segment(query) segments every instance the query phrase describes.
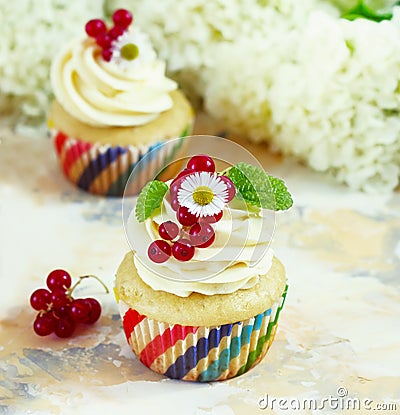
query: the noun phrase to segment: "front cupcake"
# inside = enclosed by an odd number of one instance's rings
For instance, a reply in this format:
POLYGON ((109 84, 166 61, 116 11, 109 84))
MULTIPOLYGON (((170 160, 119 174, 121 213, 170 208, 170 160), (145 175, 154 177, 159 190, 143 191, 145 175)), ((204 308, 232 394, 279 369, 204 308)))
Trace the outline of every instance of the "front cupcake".
POLYGON ((147 36, 133 23, 131 13, 121 8, 113 14, 113 26, 108 28, 102 20, 97 19, 89 21, 86 26, 86 37, 75 39, 60 51, 53 61, 51 69, 51 81, 55 97, 50 109, 48 124, 62 169, 67 178, 79 187, 91 193, 112 196, 122 196, 127 181, 134 166, 146 154, 152 150, 152 156, 134 189, 137 193, 149 179, 173 157, 183 143, 176 139, 172 145, 168 139, 186 136, 191 130, 193 122, 193 111, 188 101, 178 89, 177 84, 165 76, 165 63, 159 60, 147 36))
POLYGON ((127 222, 126 231, 133 250, 126 255, 117 272, 115 291, 128 343, 140 361, 151 369, 170 378, 202 382, 228 379, 246 372, 264 357, 274 338, 279 315, 284 303, 287 288, 285 270, 269 246, 274 226, 273 211, 288 209, 292 204, 292 200, 283 182, 266 174, 262 169, 241 162, 219 173, 215 172, 215 164, 211 157, 199 155, 191 158, 186 167, 175 179, 166 183, 157 180, 149 182, 143 189, 127 222))

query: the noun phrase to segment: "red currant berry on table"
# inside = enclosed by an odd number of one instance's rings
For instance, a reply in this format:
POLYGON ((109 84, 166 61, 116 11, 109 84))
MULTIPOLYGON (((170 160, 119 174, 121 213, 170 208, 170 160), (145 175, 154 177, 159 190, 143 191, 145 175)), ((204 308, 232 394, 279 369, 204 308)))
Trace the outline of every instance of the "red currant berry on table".
POLYGON ((100 35, 96 37, 96 43, 103 49, 110 49, 112 45, 112 42, 113 40, 109 34, 105 33, 104 34, 100 34, 100 35))
POLYGON ((159 227, 158 231, 161 238, 165 240, 172 240, 176 238, 178 236, 179 232, 179 228, 177 224, 171 221, 167 221, 162 223, 159 227))
POLYGON ((30 303, 33 309, 38 310, 46 310, 51 301, 51 294, 48 290, 44 289, 36 289, 31 295, 30 299, 30 303))
POLYGON ((203 222, 204 223, 198 223, 192 226, 189 231, 190 239, 191 244, 199 248, 205 248, 209 246, 214 242, 215 238, 215 232, 211 225, 203 222))
POLYGON ((212 216, 207 216, 200 218, 200 222, 211 223, 215 223, 221 220, 221 219, 223 215, 223 211, 220 211, 220 212, 212 216))
POLYGON ((69 317, 70 309, 70 305, 71 303, 66 304, 66 305, 56 308, 53 309, 53 313, 56 318, 62 318, 69 317))
POLYGON ((110 29, 108 33, 110 37, 114 40, 115 40, 125 32, 125 30, 123 27, 119 26, 114 26, 114 27, 110 29))
POLYGON ((189 160, 187 164, 187 168, 191 170, 198 171, 215 172, 215 164, 212 158, 206 155, 196 155, 189 160))
POLYGON ((57 336, 61 338, 65 338, 70 337, 73 333, 75 329, 75 325, 73 321, 71 319, 67 318, 64 318, 56 320, 55 325, 54 332, 57 336))
POLYGON ((72 301, 70 308, 69 315, 74 322, 79 323, 86 323, 88 320, 89 314, 91 310, 91 304, 86 302, 85 299, 76 299, 72 301))
POLYGON ((105 61, 108 62, 111 60, 113 53, 111 50, 112 49, 105 49, 103 50, 102 51, 102 56, 105 61))
POLYGON ((99 318, 101 314, 101 306, 99 302, 96 299, 92 298, 88 298, 84 300, 89 303, 91 307, 88 317, 87 322, 88 324, 92 324, 96 322, 99 318))
POLYGON ((67 305, 69 301, 69 300, 67 296, 67 292, 63 289, 59 288, 55 288, 51 293, 51 303, 54 308, 56 308, 67 305))
POLYGON ((57 270, 52 271, 48 276, 46 281, 47 285, 50 290, 53 290, 57 288, 63 288, 67 289, 71 286, 72 280, 70 274, 66 271, 61 269, 57 269, 57 270))
POLYGON ((171 247, 166 241, 162 240, 156 240, 151 243, 148 248, 148 255, 150 259, 151 260, 156 263, 162 263, 168 260, 171 255, 171 247))
POLYGON ((189 212, 188 208, 184 206, 179 206, 177 213, 177 219, 181 225, 186 226, 191 226, 198 222, 198 217, 189 212))
POLYGON ((228 194, 228 198, 226 203, 228 203, 235 197, 236 193, 236 188, 231 179, 226 176, 219 176, 219 179, 227 186, 228 194))
POLYGON ((107 28, 103 20, 99 19, 93 19, 89 21, 88 21, 85 26, 85 30, 88 36, 96 38, 98 36, 107 32, 107 28))
POLYGON ((116 26, 120 26, 124 28, 126 28, 131 24, 133 19, 132 15, 128 10, 124 9, 117 9, 113 14, 112 19, 114 23, 116 26))
POLYGON ((56 319, 55 318, 51 312, 48 312, 42 315, 39 314, 36 318, 33 324, 33 328, 36 334, 40 336, 46 336, 54 332, 55 328, 56 319))
POLYGON ((180 261, 188 261, 193 258, 195 252, 195 248, 194 247, 188 239, 187 239, 181 238, 183 239, 180 239, 174 243, 172 249, 172 253, 175 258, 180 261))
POLYGON ((54 332, 57 336, 63 338, 71 336, 75 329, 76 323, 84 323, 91 324, 98 320, 101 314, 101 306, 99 302, 93 298, 81 299, 73 300, 72 293, 77 286, 86 278, 95 278, 100 282, 108 293, 109 291, 105 284, 96 276, 90 275, 80 276, 78 281, 71 287, 71 278, 68 272, 61 270, 54 270, 48 276, 46 282, 51 291, 44 289, 38 289, 31 294, 30 302, 33 308, 40 311, 33 324, 33 328, 36 333, 41 336, 45 336, 54 332))

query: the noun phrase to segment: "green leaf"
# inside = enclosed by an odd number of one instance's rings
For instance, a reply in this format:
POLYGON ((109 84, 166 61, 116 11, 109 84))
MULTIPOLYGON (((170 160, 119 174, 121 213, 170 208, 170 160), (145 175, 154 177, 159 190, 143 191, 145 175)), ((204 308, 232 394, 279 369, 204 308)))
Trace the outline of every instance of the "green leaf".
POLYGON ((293 200, 283 180, 276 178, 272 176, 268 176, 274 194, 275 200, 275 210, 286 210, 290 208, 293 204, 293 200))
POLYGON ((248 204, 263 208, 277 211, 289 209, 292 205, 293 201, 291 196, 282 180, 269 175, 265 171, 258 167, 245 163, 241 162, 232 167, 226 174, 233 182, 237 190, 237 197, 244 199, 248 204))
POLYGON ((168 188, 167 184, 161 181, 155 180, 149 182, 144 186, 139 195, 136 206, 135 214, 138 221, 142 222, 149 218, 154 211, 161 206, 162 201, 166 192, 167 192, 168 188))
POLYGON ((354 20, 359 18, 363 18, 378 22, 385 20, 389 20, 393 17, 392 9, 394 6, 399 4, 399 1, 395 2, 392 0, 359 0, 357 4, 353 7, 343 12, 341 17, 350 20, 354 20))

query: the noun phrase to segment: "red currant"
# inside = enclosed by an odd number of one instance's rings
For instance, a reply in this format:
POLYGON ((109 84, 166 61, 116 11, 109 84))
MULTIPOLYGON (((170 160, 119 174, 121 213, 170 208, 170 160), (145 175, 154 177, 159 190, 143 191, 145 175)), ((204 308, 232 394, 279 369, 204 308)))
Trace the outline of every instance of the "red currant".
POLYGON ((236 189, 231 179, 226 176, 219 176, 219 179, 224 182, 224 183, 227 187, 228 193, 228 198, 226 202, 227 203, 228 203, 235 197, 236 193, 236 189))
POLYGON ((177 213, 177 218, 180 224, 184 226, 191 226, 195 224, 198 220, 198 217, 189 212, 188 208, 184 206, 179 206, 177 213))
POLYGON ((107 28, 103 20, 99 19, 93 19, 89 21, 88 21, 85 26, 85 30, 88 36, 93 37, 95 38, 101 34, 102 34, 106 33, 107 29, 107 28))
POLYGON ((62 318, 69 317, 70 315, 70 303, 66 304, 66 305, 56 308, 53 309, 53 313, 56 318, 62 318))
POLYGON ((149 246, 148 251, 148 255, 151 260, 156 263, 162 263, 168 260, 171 255, 171 247, 166 241, 162 240, 157 240, 152 242, 149 246))
POLYGON ((31 294, 30 301, 31 306, 36 310, 46 310, 51 301, 51 294, 48 290, 44 289, 37 289, 31 294))
POLYGON ((46 336, 50 334, 55 330, 55 326, 56 320, 51 312, 49 312, 42 315, 39 314, 36 318, 33 324, 33 328, 36 334, 40 336, 46 336))
POLYGON ((177 211, 178 210, 180 205, 179 204, 177 197, 173 197, 175 198, 171 198, 171 208, 175 211, 177 211))
POLYGON ((69 314, 72 320, 77 323, 86 323, 88 320, 89 314, 91 310, 91 304, 87 303, 85 299, 77 299, 73 301, 72 302, 70 308, 69 314))
POLYGON ((215 238, 215 232, 211 225, 204 223, 197 223, 190 228, 189 233, 190 237, 190 241, 192 245, 200 248, 205 248, 209 246, 214 242, 215 238))
POLYGON ((193 247, 191 243, 188 239, 181 238, 183 239, 180 239, 174 243, 172 249, 172 253, 175 258, 180 261, 188 261, 193 258, 195 251, 194 245, 193 247))
POLYGON ((221 219, 223 215, 223 211, 220 211, 220 212, 212 216, 207 216, 200 218, 201 223, 202 222, 209 223, 215 223, 221 220, 221 219))
POLYGON ((194 171, 187 168, 185 168, 177 175, 171 183, 171 185, 175 183, 178 179, 184 178, 189 175, 193 173, 194 173, 194 171))
POLYGON ((110 29, 108 33, 111 37, 114 41, 115 40, 125 32, 124 28, 120 26, 114 26, 114 27, 110 29))
POLYGON ((70 274, 66 271, 61 269, 57 269, 57 270, 52 271, 48 276, 46 281, 47 285, 50 290, 53 290, 57 288, 66 288, 64 289, 70 288, 72 281, 70 274))
POLYGON ((111 48, 113 39, 111 37, 108 33, 103 33, 96 37, 96 43, 103 49, 109 49, 111 48))
POLYGON ((132 15, 128 10, 124 9, 117 9, 113 14, 112 19, 114 23, 116 26, 120 26, 124 28, 127 28, 131 23, 133 19, 132 15))
POLYGON ((177 224, 171 221, 167 221, 162 223, 159 227, 158 231, 161 238, 165 240, 172 240, 176 238, 178 236, 179 232, 179 228, 177 224))
MULTIPOLYGON (((67 337, 71 336, 75 329, 76 323, 84 323, 91 324, 97 321, 101 314, 101 306, 99 302, 93 298, 81 299, 74 300, 71 295, 76 286, 80 284, 82 280, 91 277, 97 279, 103 286, 108 294, 108 289, 104 283, 97 277, 93 275, 87 275, 79 277, 79 281, 71 288, 71 277, 65 270, 55 270, 50 273, 47 278, 47 284, 51 291, 44 289, 39 289, 32 293, 30 300, 32 307, 41 311, 37 316, 33 324, 33 329, 38 335, 43 336, 50 334, 53 332, 59 337, 67 337)), ((170 254, 172 249, 167 243, 170 254)))
POLYGON ((186 176, 181 176, 174 179, 174 180, 170 185, 170 195, 171 199, 177 197, 178 191, 180 188, 186 176))
POLYGON ((90 304, 91 308, 91 309, 88 316, 87 322, 88 324, 92 324, 96 322, 99 318, 101 314, 101 306, 99 302, 96 299, 92 298, 87 298, 85 301, 90 304))
POLYGON ((108 62, 111 60, 113 53, 111 49, 106 49, 102 50, 102 56, 105 61, 108 62))
POLYGON ((193 157, 189 160, 187 164, 187 168, 191 170, 198 171, 215 172, 215 164, 212 158, 206 155, 200 154, 202 155, 197 155, 193 157))
POLYGON ((56 308, 67 305, 69 301, 65 289, 59 288, 57 288, 51 292, 51 302, 54 308, 56 308))
POLYGON ((73 321, 71 319, 67 318, 64 318, 56 320, 55 325, 54 332, 57 336, 61 338, 65 338, 70 337, 73 333, 75 329, 75 325, 73 321))

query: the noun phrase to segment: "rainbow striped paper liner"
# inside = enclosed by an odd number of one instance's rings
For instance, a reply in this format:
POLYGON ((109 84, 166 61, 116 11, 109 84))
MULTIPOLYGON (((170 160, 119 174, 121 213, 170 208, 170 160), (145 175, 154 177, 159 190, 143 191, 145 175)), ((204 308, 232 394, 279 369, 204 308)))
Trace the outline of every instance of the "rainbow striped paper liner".
POLYGON ((248 371, 263 359, 272 343, 276 332, 279 315, 285 301, 287 290, 287 285, 281 298, 269 309, 264 312, 244 321, 216 326, 184 326, 177 324, 170 324, 151 319, 139 313, 120 300, 119 307, 127 340, 133 351, 142 363, 154 371, 171 378, 189 381, 206 382, 224 380, 240 375, 248 371))
POLYGON ((125 146, 102 145, 97 143, 89 143, 77 138, 67 136, 62 132, 55 129, 49 129, 52 137, 61 168, 67 179, 80 188, 93 194, 105 196, 122 196, 131 173, 137 164, 147 153, 151 152, 151 156, 146 158, 146 164, 141 163, 141 168, 134 180, 129 182, 129 195, 136 195, 148 181, 155 179, 155 174, 164 168, 168 163, 172 161, 182 147, 184 137, 190 134, 192 126, 188 126, 182 133, 179 140, 171 140, 161 141, 151 145, 125 146))

